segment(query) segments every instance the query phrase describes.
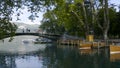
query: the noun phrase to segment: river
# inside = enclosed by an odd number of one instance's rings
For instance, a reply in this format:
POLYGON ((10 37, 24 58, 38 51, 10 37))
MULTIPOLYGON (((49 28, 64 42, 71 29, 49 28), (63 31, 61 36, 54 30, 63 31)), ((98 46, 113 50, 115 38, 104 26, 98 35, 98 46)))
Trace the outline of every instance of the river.
POLYGON ((81 50, 76 47, 67 46, 63 46, 55 44, 35 44, 34 45, 33 40, 39 37, 35 36, 15 36, 11 43, 10 41, 9 43, 9 38, 4 39, 4 41, 1 40, 0 43, 0 68, 120 68, 120 62, 119 60, 115 61, 112 61, 113 59, 111 61, 110 55, 108 54, 103 50, 102 50, 99 52, 98 52, 95 50, 81 50), (29 40, 29 43, 23 43, 23 40, 27 40, 25 39, 29 40))

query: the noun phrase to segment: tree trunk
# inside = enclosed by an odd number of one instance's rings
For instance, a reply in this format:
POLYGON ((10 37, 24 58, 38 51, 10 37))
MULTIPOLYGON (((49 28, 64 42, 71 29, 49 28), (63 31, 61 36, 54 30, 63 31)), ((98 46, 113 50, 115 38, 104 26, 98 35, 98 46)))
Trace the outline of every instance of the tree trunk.
POLYGON ((109 17, 108 4, 108 0, 105 0, 105 4, 104 17, 104 31, 103 29, 104 33, 103 31, 104 36, 104 40, 107 40, 108 39, 108 35, 109 25, 109 17))
POLYGON ((107 40, 108 38, 108 30, 103 30, 103 34, 104 40, 107 40))
POLYGON ((95 22, 95 16, 94 5, 94 1, 92 0, 90 0, 90 4, 91 2, 90 6, 92 15, 92 20, 91 24, 93 25, 95 22))
POLYGON ((85 26, 84 25, 85 33, 86 37, 89 33, 89 25, 87 17, 87 15, 84 3, 82 3, 83 14, 85 26))

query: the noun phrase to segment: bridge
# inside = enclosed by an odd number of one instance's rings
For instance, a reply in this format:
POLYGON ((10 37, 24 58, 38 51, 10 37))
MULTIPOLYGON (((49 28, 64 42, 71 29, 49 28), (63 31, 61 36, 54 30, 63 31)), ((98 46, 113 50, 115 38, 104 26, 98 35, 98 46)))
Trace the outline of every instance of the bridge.
POLYGON ((26 35, 31 35, 36 36, 40 36, 42 34, 36 33, 15 33, 15 36, 26 35))
MULTIPOLYGON (((47 38, 52 40, 56 40, 60 38, 62 36, 58 34, 49 34, 45 33, 47 34, 34 33, 15 33, 14 37, 15 36, 28 35, 30 35, 42 37, 47 38)), ((6 38, 11 36, 8 34, 7 33, 6 38)))

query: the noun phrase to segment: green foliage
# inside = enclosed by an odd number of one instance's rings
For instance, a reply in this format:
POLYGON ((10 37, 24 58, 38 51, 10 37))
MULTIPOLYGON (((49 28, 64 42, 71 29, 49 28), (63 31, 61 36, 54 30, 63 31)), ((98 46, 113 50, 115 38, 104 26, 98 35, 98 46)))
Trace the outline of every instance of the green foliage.
POLYGON ((109 34, 110 38, 116 38, 114 37, 119 36, 120 38, 120 28, 119 30, 120 24, 120 12, 116 12, 112 13, 113 17, 110 19, 110 23, 111 21, 110 26, 109 34), (113 15, 113 14, 114 14, 115 15, 113 15))
MULTIPOLYGON (((82 7, 82 3, 84 3, 84 1, 82 0, 74 0, 76 1, 71 0, 68 2, 67 2, 64 0, 60 0, 60 2, 55 2, 58 4, 56 5, 55 5, 54 9, 52 11, 56 18, 56 21, 58 25, 64 25, 64 27, 67 33, 68 32, 70 34, 74 35, 78 35, 78 34, 82 35, 85 34, 86 30, 86 26, 90 24, 89 23, 91 23, 90 18, 92 18, 88 15, 86 16, 90 19, 88 19, 89 24, 88 22, 86 25, 85 20, 84 13, 88 13, 87 12, 87 9, 85 12, 83 11, 83 7, 86 7, 84 8, 89 9, 87 7, 83 6, 82 7)), ((51 19, 55 17, 52 17, 52 18, 47 15, 48 19, 46 20, 50 19, 48 20, 53 20, 51 19)))
MULTIPOLYGON (((94 28, 95 33, 98 34, 101 32, 101 31, 96 24, 99 22, 102 26, 103 27, 105 23, 104 20, 104 0, 94 0, 93 5, 92 4, 92 0, 90 0, 91 2, 86 5, 84 4, 85 2, 83 1, 89 1, 87 0, 3 0, 1 1, 0 2, 0 17, 1 21, 0 26, 0 32, 1 36, 6 34, 9 33, 10 33, 11 37, 13 35, 16 29, 16 26, 14 24, 10 23, 11 19, 12 19, 11 16, 14 12, 13 9, 16 9, 16 11, 21 8, 21 9, 25 7, 25 5, 28 9, 28 12, 31 12, 31 17, 30 15, 29 19, 34 20, 36 16, 37 17, 38 17, 37 13, 41 11, 45 11, 44 17, 42 21, 42 25, 39 27, 41 28, 48 31, 49 33, 51 30, 51 34, 53 31, 53 33, 57 32, 57 33, 61 32, 60 33, 65 31, 69 33, 69 34, 76 35, 77 34, 81 35, 85 35, 85 33, 90 31, 91 27, 94 28), (98 17, 98 21, 97 19, 98 17), (93 17, 94 16, 96 17, 93 17)), ((112 9, 110 7, 109 11, 110 15, 109 15, 111 23, 110 26, 109 34, 110 33, 114 34, 115 29, 117 33, 118 30, 119 32, 119 29, 116 29, 116 25, 118 28, 118 22, 114 21, 116 20, 119 21, 118 17, 120 15, 116 16, 116 12, 112 9), (113 23, 114 22, 116 23, 113 23)), ((22 13, 18 13, 18 17, 20 14, 22 13)), ((102 28, 105 29, 105 28, 106 27, 102 28)), ((108 0, 105 0, 106 1, 108 0)))
POLYGON ((17 27, 14 23, 10 23, 9 21, 4 19, 0 19, 0 39, 4 39, 3 38, 7 36, 5 35, 8 35, 12 37, 13 35, 14 37, 15 32, 17 28, 17 27))
MULTIPOLYGON (((116 12, 113 8, 109 8, 109 17, 111 24, 112 22, 116 17, 116 12)), ((103 28, 104 20, 104 9, 100 9, 98 13, 99 19, 99 24, 100 22, 103 28)))
POLYGON ((57 20, 55 14, 53 12, 55 11, 48 11, 48 12, 44 14, 44 19, 43 17, 42 23, 40 27, 42 29, 49 33, 56 33, 59 34, 57 33, 62 34, 64 32, 64 28, 63 25, 57 24, 57 20))
POLYGON ((75 0, 75 3, 83 3, 85 1, 83 0, 75 0))

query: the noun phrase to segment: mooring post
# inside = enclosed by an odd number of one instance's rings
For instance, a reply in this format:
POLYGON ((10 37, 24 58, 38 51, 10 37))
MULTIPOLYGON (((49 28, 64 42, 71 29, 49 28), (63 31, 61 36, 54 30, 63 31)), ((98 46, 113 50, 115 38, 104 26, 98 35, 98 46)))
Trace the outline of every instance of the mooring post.
POLYGON ((98 42, 98 55, 99 53, 99 49, 100 47, 99 46, 100 42, 98 42))

